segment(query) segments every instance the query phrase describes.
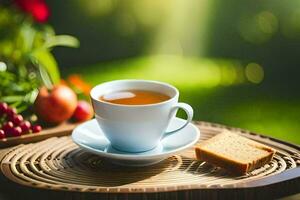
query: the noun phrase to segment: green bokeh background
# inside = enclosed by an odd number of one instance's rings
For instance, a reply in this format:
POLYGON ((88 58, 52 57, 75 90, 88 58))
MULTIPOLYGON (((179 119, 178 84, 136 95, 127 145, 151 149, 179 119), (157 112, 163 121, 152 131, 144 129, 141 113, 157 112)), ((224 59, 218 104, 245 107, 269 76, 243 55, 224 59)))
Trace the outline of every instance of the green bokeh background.
POLYGON ((167 0, 163 1, 137 0, 96 0, 92 1, 76 0, 65 0, 63 4, 58 0, 49 1, 51 15, 49 23, 53 25, 58 34, 64 33, 76 36, 81 42, 80 48, 74 49, 56 48, 54 51, 64 77, 74 73, 82 75, 84 79, 94 85, 106 81, 118 79, 138 78, 158 80, 168 82, 178 87, 181 93, 180 100, 192 105, 195 110, 195 120, 202 120, 215 122, 247 129, 295 143, 300 144, 300 80, 299 76, 300 55, 300 23, 299 0, 282 1, 278 0, 247 0, 243 1, 233 0, 224 1, 210 0, 167 0))

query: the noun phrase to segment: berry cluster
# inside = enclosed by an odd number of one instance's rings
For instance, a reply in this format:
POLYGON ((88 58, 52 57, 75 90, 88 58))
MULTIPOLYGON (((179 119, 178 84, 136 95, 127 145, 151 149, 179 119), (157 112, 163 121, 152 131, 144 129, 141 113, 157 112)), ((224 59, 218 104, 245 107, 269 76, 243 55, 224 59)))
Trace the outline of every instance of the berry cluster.
POLYGON ((37 133, 41 131, 42 127, 39 125, 33 125, 28 121, 23 119, 23 115, 17 114, 16 109, 14 108, 9 107, 6 103, 0 102, 0 114, 1 122, 0 135, 0 139, 2 139, 6 137, 15 137, 30 133, 37 133))

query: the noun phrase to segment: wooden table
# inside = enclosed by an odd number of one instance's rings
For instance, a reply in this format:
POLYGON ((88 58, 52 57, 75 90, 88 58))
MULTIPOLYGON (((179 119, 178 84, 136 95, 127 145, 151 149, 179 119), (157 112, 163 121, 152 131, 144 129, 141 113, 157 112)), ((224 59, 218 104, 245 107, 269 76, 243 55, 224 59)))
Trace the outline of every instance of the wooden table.
MULTIPOLYGON (((70 191, 61 191, 45 189, 41 189, 24 186, 14 183, 2 175, 0 177, 0 199, 6 200, 17 199, 41 199, 45 200, 50 199, 103 199, 151 199, 208 199, 266 199, 283 197, 299 193, 300 191, 300 167, 298 167, 284 171, 274 175, 248 181, 244 183, 242 181, 230 186, 201 188, 199 185, 198 187, 180 190, 172 190, 163 192, 143 193, 113 193, 81 192, 79 187, 77 192, 73 187, 70 191)), ((203 122, 196 122, 197 126, 199 126, 203 135, 213 132, 213 134, 217 134, 218 130, 227 129, 244 134, 255 139, 260 139, 264 140, 265 136, 261 137, 261 136, 251 132, 239 129, 203 122)), ((300 152, 300 147, 298 146, 270 138, 266 138, 270 140, 270 144, 275 142, 284 145, 289 145, 300 152)), ((9 148, 0 150, 0 156, 1 160, 8 150, 12 150, 9 148)))
MULTIPOLYGON (((32 188, 23 186, 15 183, 9 180, 1 174, 0 179, 1 188, 0 191, 0 200, 16 200, 27 199, 31 200, 35 199, 52 200, 58 199, 71 200, 80 200, 105 199, 109 198, 114 199, 124 199, 128 198, 133 199, 141 199, 141 194, 131 194, 125 195, 121 194, 113 197, 109 194, 89 193, 58 191, 49 190, 32 188)), ((276 188, 274 193, 270 194, 267 191, 268 186, 257 189, 247 190, 249 189, 229 189, 217 190, 214 195, 213 199, 271 199, 277 197, 286 197, 286 196, 299 193, 300 184, 300 179, 298 178, 289 181, 290 182, 283 184, 279 183, 272 185, 276 188)), ((206 199, 206 197, 211 197, 209 189, 203 190, 200 195, 197 191, 183 191, 168 193, 158 193, 151 195, 145 196, 144 200, 145 199, 186 199, 191 198, 206 199)), ((289 178, 290 173, 285 173, 281 175, 286 177, 287 181, 289 178)), ((297 197, 300 197, 298 194, 297 197)))

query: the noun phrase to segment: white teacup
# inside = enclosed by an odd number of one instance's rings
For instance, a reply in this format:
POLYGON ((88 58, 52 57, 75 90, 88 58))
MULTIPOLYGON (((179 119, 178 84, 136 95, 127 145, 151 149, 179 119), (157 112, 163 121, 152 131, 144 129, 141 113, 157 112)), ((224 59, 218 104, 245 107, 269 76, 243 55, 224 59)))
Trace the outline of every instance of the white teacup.
POLYGON ((156 147, 159 143, 161 139, 182 129, 192 120, 193 114, 193 110, 191 106, 185 103, 178 103, 179 91, 173 86, 169 84, 155 81, 141 80, 117 80, 115 81, 107 82, 96 86, 91 90, 90 94, 97 121, 101 129, 113 147, 121 151, 134 152, 141 152, 150 150, 156 147), (134 90, 145 90, 159 92, 167 95, 171 98, 165 101, 153 104, 137 105, 130 105, 116 104, 99 100, 99 97, 105 94, 122 90, 134 90), (185 124, 175 130, 165 132, 170 122, 175 116, 179 107, 187 113, 187 119, 185 124))

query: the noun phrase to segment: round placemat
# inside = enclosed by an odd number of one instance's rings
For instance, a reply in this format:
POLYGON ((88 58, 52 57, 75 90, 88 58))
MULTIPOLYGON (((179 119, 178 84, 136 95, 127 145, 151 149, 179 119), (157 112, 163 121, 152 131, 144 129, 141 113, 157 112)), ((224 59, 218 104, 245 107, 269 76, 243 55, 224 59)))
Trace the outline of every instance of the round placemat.
POLYGON ((69 136, 51 138, 41 142, 24 145, 20 145, 10 150, 1 161, 1 169, 4 175, 15 182, 28 186, 57 190, 62 190, 86 192, 119 193, 162 192, 193 189, 210 188, 214 189, 219 188, 232 188, 249 181, 270 177, 290 169, 299 167, 300 163, 300 147, 264 136, 240 129, 204 122, 195 122, 201 131, 201 137, 199 141, 207 139, 225 130, 229 130, 273 147, 278 151, 270 163, 243 176, 236 176, 228 174, 223 170, 201 161, 196 161, 193 148, 188 149, 180 154, 172 156, 165 160, 155 165, 147 167, 132 168, 114 165, 108 161, 85 151, 74 144, 69 136))

